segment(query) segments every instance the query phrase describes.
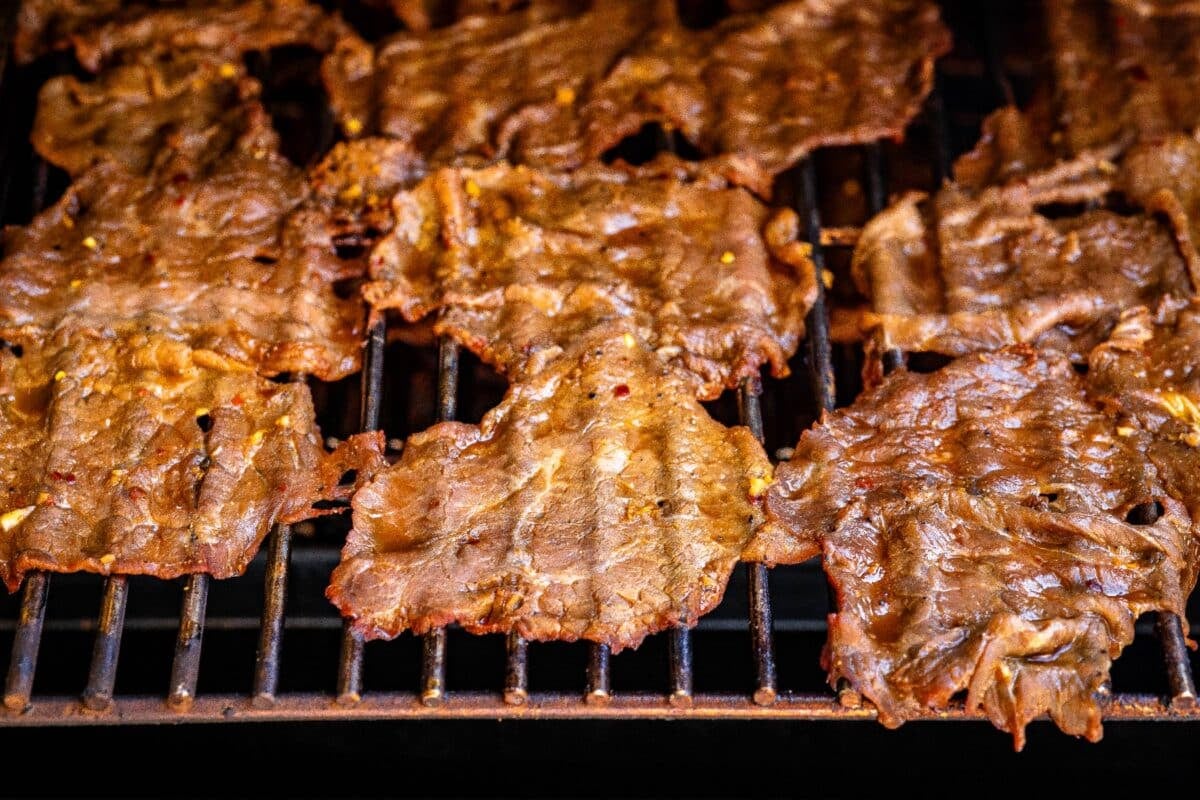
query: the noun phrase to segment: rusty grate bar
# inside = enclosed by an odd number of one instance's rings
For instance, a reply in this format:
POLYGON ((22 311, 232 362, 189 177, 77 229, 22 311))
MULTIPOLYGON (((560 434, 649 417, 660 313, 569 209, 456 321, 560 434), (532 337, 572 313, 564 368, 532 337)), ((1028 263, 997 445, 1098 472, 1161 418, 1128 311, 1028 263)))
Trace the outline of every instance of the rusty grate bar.
POLYGON ((210 579, 208 575, 196 574, 188 577, 184 582, 182 605, 167 703, 178 710, 188 710, 195 697, 198 678, 206 610, 210 579))
POLYGON ((511 632, 506 638, 507 657, 504 693, 504 702, 509 705, 522 705, 528 700, 528 642, 516 632, 511 632))
POLYGON ((105 711, 112 702, 128 595, 128 579, 122 575, 112 575, 105 579, 97 630, 87 684, 82 698, 84 706, 94 711, 105 711))
POLYGON ((5 687, 4 704, 9 710, 22 711, 29 706, 38 653, 42 635, 46 604, 49 588, 49 577, 47 573, 35 572, 26 577, 20 608, 18 623, 5 687))

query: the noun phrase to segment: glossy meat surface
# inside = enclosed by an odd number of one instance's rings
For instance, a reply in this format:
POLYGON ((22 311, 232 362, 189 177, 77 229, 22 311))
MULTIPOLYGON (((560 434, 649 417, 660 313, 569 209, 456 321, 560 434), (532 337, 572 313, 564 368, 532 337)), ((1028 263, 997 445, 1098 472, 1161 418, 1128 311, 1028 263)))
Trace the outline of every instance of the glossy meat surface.
MULTIPOLYGON (((1177 228, 1148 213, 1119 213, 1103 209, 1075 210, 1074 205, 1102 199, 1125 178, 1125 171, 1094 152, 976 191, 959 183, 946 186, 924 207, 922 195, 908 194, 869 222, 856 247, 852 269, 856 282, 873 306, 863 319, 863 329, 880 331, 885 347, 959 355, 1028 341, 1084 362, 1090 349, 1105 338, 1122 310, 1167 296, 1188 296, 1193 290, 1192 276, 1178 246, 1177 228)), ((975 163, 981 169, 1013 170, 1016 162, 975 163)))
POLYGON ((626 320, 637 337, 695 376, 699 396, 711 399, 768 363, 776 374, 786 374, 788 357, 795 351, 816 286, 805 245, 798 241, 798 220, 792 211, 772 212, 745 190, 729 186, 722 177, 667 160, 636 171, 598 167, 569 175, 501 165, 480 169, 444 169, 395 198, 392 211, 398 225, 372 254, 366 296, 376 309, 398 308, 410 322, 438 310, 435 331, 455 338, 506 373, 516 376, 537 371, 593 328, 608 321, 626 320))
POLYGON ((169 0, 160 2, 109 0, 22 0, 14 42, 14 55, 19 62, 28 62, 45 52, 72 47, 81 65, 93 72, 119 54, 135 53, 142 57, 149 50, 172 52, 184 50, 207 50, 233 55, 291 45, 305 45, 324 52, 350 31, 339 19, 306 0, 169 0))
POLYGON ((745 158, 744 184, 769 189, 771 175, 789 167, 818 146, 857 143, 901 134, 932 85, 932 61, 950 46, 934 5, 916 0, 835 1, 801 0, 730 17, 708 30, 690 30, 678 20, 674 2, 615 0, 581 2, 538 2, 499 17, 475 16, 425 34, 401 33, 375 48, 353 37, 344 40, 325 63, 324 74, 334 107, 348 135, 372 131, 409 142, 435 166, 502 160, 568 170, 597 159, 621 140, 653 122, 680 132, 707 155, 734 154, 745 158))
POLYGON ((327 595, 367 638, 390 638, 407 629, 419 633, 454 622, 475 633, 515 631, 530 639, 592 640, 619 649, 636 646, 645 636, 676 624, 691 625, 720 601, 727 579, 755 525, 761 521, 761 496, 769 483, 771 467, 758 443, 746 428, 728 429, 713 421, 695 399, 690 384, 631 336, 610 326, 581 341, 578 350, 529 380, 513 384, 503 402, 477 426, 448 421, 409 438, 400 461, 377 475, 353 497, 354 524, 327 595))
POLYGON ((238 60, 230 61, 211 53, 192 53, 159 58, 151 57, 114 66, 86 81, 69 74, 50 79, 41 88, 32 135, 34 147, 42 157, 76 177, 98 161, 113 160, 133 174, 147 174, 161 157, 198 158, 206 151, 245 134, 266 117, 257 101, 262 87, 248 76, 238 60))
POLYGON ((1101 701, 1111 662, 1133 638, 1136 617, 1152 609, 1181 613, 1194 580, 1197 527, 1138 443, 1088 398, 1084 383, 1067 360, 1019 346, 961 358, 933 374, 894 373, 848 408, 827 415, 801 438, 791 462, 779 468, 766 502, 768 522, 747 547, 746 559, 792 564, 820 553, 837 597, 824 659, 832 684, 842 677, 878 707, 881 722, 893 727, 926 709, 943 708, 962 691, 968 709, 981 709, 1021 747, 1026 723, 1045 712, 1066 732, 1095 740, 1101 736, 1101 701), (1146 507, 1162 511, 1152 525, 1147 523, 1146 507))
POLYGON ((6 490, 0 520, 0 575, 13 591, 29 569, 147 574, 168 578, 199 571, 225 577, 241 574, 273 523, 294 521, 321 513, 312 509, 314 501, 343 496, 336 486, 343 471, 357 466, 378 442, 368 435, 332 457, 322 447, 307 386, 301 383, 276 384, 211 350, 193 349, 177 337, 147 332, 135 323, 116 333, 64 329, 43 346, 28 345, 19 359, 8 349, 0 359, 3 387, 0 396, 0 465, 6 490))
POLYGON ((159 315, 170 329, 188 334, 193 344, 258 367, 263 373, 298 372, 333 380, 358 369, 364 313, 356 296, 339 297, 334 283, 362 268, 338 260, 329 230, 298 215, 307 193, 303 175, 255 137, 209 163, 176 157, 146 176, 132 176, 114 162, 101 163, 79 177, 59 202, 42 213, 28 226, 7 231, 5 257, 0 264, 0 328, 6 338, 30 339, 47 334, 69 317, 93 326, 111 325, 147 314, 159 315))

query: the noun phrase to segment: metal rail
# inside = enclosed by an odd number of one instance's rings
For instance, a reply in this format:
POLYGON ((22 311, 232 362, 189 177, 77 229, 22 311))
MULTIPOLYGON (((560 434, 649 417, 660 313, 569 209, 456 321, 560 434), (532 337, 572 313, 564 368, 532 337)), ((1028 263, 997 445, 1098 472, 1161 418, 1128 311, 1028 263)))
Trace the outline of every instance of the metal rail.
MULTIPOLYGON (((197 698, 188 715, 182 716, 164 706, 160 697, 132 696, 117 698, 104 713, 94 713, 69 696, 46 696, 24 714, 11 714, 2 718, 6 724, 31 726, 176 723, 183 719, 204 723, 334 720, 433 719, 570 719, 584 716, 595 718, 681 720, 686 719, 722 719, 868 721, 876 719, 876 712, 869 704, 849 710, 827 694, 780 694, 770 706, 759 705, 743 695, 694 694, 689 706, 677 706, 658 693, 622 693, 603 705, 585 705, 571 695, 531 693, 521 705, 509 704, 493 692, 453 692, 435 708, 423 703, 417 694, 388 692, 367 694, 359 703, 348 706, 336 703, 328 694, 289 693, 280 696, 272 706, 262 709, 242 695, 207 695, 197 698)), ((1122 695, 1114 697, 1105 708, 1105 721, 1200 721, 1200 706, 1175 709, 1153 695, 1122 695)), ((923 712, 917 720, 985 720, 979 711, 966 711, 959 703, 944 710, 923 712)))

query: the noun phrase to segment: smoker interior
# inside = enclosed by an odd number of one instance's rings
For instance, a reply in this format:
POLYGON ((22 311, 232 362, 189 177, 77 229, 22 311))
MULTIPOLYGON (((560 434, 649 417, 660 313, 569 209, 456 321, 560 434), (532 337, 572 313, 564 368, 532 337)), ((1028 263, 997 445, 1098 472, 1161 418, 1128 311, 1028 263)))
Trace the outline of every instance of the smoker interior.
MULTIPOLYGON (((615 656, 587 643, 529 643, 501 636, 472 636, 454 628, 435 635, 365 643, 344 634, 342 622, 323 595, 349 521, 345 515, 276 530, 244 576, 222 581, 60 575, 32 577, 20 593, 0 598, 0 652, 11 653, 0 727, 253 721, 225 741, 266 748, 295 722, 376 722, 373 731, 394 731, 401 722, 445 731, 437 719, 583 719, 565 726, 580 748, 602 750, 614 737, 653 744, 664 758, 718 730, 730 753, 749 759, 782 730, 766 720, 823 721, 821 725, 787 728, 786 741, 819 752, 826 736, 869 741, 895 755, 931 742, 978 743, 981 753, 1007 749, 1007 739, 977 720, 959 734, 936 733, 920 722, 894 734, 861 722, 875 716, 850 693, 831 690, 819 665, 830 599, 818 563, 773 569, 738 567, 721 606, 691 630, 656 635, 638 649, 615 656), (690 720, 693 727, 662 727, 660 719, 690 720), (716 719, 746 720, 729 728, 712 728, 716 719)), ((1044 68, 1036 3, 946 2, 944 14, 955 32, 956 50, 939 64, 938 89, 903 141, 823 151, 778 180, 777 199, 801 210, 817 259, 835 274, 832 296, 852 300, 844 231, 857 227, 895 191, 933 188, 946 176, 952 159, 975 143, 983 115, 1007 101, 1025 102, 1044 68)), ((312 385, 323 433, 336 438, 379 425, 395 441, 444 417, 476 422, 503 394, 503 380, 453 345, 415 347, 374 329, 363 374, 338 383, 312 385)), ((715 418, 760 429, 769 454, 790 446, 835 394, 838 405, 852 401, 859 389, 862 348, 832 346, 819 308, 786 380, 765 379, 708 405, 715 418)), ((1184 648, 1177 619, 1140 619, 1136 640, 1114 664, 1106 743, 1137 736, 1121 732, 1120 720, 1199 720, 1191 675, 1198 659, 1184 648)), ((0 132, 0 219, 21 225, 64 190, 66 177, 34 157, 27 141, 36 88, 49 75, 77 68, 60 56, 21 69, 8 64, 0 98, 6 113, 0 132)), ((270 108, 293 160, 305 164, 335 136, 318 89, 308 82, 317 62, 315 54, 291 49, 249 58, 250 69, 264 80, 270 108)), ((608 155, 637 161, 666 146, 689 156, 687 144, 647 129, 608 155)), ((530 722, 501 735, 554 750, 558 736, 530 722)), ((494 722, 454 728, 468 741, 495 742, 494 722)), ((307 736, 337 740, 353 726, 309 726, 307 736)), ((1030 749, 1049 745, 1050 725, 1033 725, 1030 749)), ((445 757, 434 736, 409 752, 445 757)), ((104 752, 97 737, 71 732, 89 753, 104 752)), ((154 743, 154 731, 129 726, 126 739, 154 743)), ((349 17, 386 31, 365 9, 349 17)), ((33 747, 45 733, 26 730, 22 746, 33 747)), ((938 366, 913 358, 907 367, 920 370, 938 366)), ((184 736, 204 742, 205 725, 184 736)), ((1192 601, 1190 617, 1200 620, 1200 604, 1192 601)), ((961 709, 936 716, 962 720, 961 709)))

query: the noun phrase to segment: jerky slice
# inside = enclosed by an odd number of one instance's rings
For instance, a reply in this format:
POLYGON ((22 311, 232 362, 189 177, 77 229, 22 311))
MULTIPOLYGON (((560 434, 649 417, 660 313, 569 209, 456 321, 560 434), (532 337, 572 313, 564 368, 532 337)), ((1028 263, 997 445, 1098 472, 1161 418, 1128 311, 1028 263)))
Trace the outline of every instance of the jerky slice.
MULTIPOLYGON (((1144 307, 1127 310, 1108 341, 1091 352, 1087 379, 1090 393, 1118 420, 1118 433, 1130 439, 1152 460, 1174 497, 1187 507, 1194 520, 1200 520, 1200 304, 1194 299, 1185 304, 1162 303, 1154 312, 1144 307)), ((1193 575, 1200 557, 1200 540, 1191 541, 1190 562, 1193 575)))
POLYGON ((852 271, 859 287, 870 299, 873 311, 865 316, 863 328, 880 330, 884 346, 957 355, 1024 342, 1055 349, 1083 362, 1092 346, 1103 340, 1122 309, 1168 296, 1188 296, 1193 290, 1192 278, 1171 230, 1146 213, 1120 214, 1100 209, 1052 215, 1045 209, 1103 198, 1121 178, 1115 165, 1092 153, 978 192, 953 184, 938 192, 927 213, 920 207, 921 195, 909 194, 867 224, 855 250, 852 271))
POLYGON ((269 148, 245 151, 237 147, 211 164, 174 159, 147 176, 131 176, 114 162, 101 163, 78 178, 61 200, 26 227, 7 231, 6 256, 0 264, 0 328, 6 338, 35 339, 52 331, 68 316, 98 328, 149 314, 158 315, 159 330, 187 332, 195 345, 257 366, 263 373, 298 372, 333 380, 357 370, 364 319, 360 301, 353 296, 339 297, 334 284, 362 269, 337 259, 330 232, 304 215, 293 215, 307 198, 304 176, 269 148))
POLYGON ((1045 712, 1065 731, 1095 740, 1102 734, 1099 692, 1107 684, 1110 663, 1133 638, 1136 617, 1153 609, 1181 613, 1193 584, 1196 529, 1182 504, 1168 492, 1151 460, 1086 398, 1084 384, 1066 360, 1022 345, 960 359, 934 374, 894 373, 850 407, 828 415, 801 437, 793 459, 780 469, 767 497, 768 522, 747 547, 746 559, 793 564, 820 552, 837 597, 824 659, 832 683, 843 677, 878 707, 880 721, 891 727, 946 705, 963 690, 968 711, 981 708, 997 726, 1012 733, 1020 749, 1026 723, 1045 712), (1154 524, 1136 525, 1124 521, 1132 510, 1156 502, 1163 512, 1154 524))
POLYGON ((570 170, 595 160, 625 137, 653 122, 678 131, 708 155, 734 153, 747 159, 741 180, 764 194, 770 190, 770 177, 821 145, 858 143, 900 134, 932 86, 932 61, 949 48, 949 37, 933 4, 918 1, 870 2, 796 0, 759 13, 736 14, 708 30, 690 30, 679 22, 674 2, 641 3, 628 0, 596 0, 581 12, 571 2, 541 2, 499 17, 476 16, 426 34, 400 33, 376 48, 350 37, 328 57, 324 71, 332 103, 348 135, 370 130, 411 142, 434 166, 497 159, 570 170))
MULTIPOLYGON (((211 351, 193 350, 181 341, 156 333, 143 333, 136 326, 115 337, 84 330, 62 332, 43 349, 28 345, 19 360, 8 351, 0 361, 3 375, 0 403, 5 491, 0 521, 0 573, 10 590, 15 590, 28 570, 147 574, 166 579, 198 571, 225 578, 242 573, 272 524, 314 516, 313 502, 339 496, 336 484, 352 451, 330 458, 322 448, 308 389, 303 383, 276 384, 211 351)), ((353 450, 380 444, 369 437, 355 442, 353 450)))
POLYGON ((790 210, 772 213, 745 190, 729 187, 724 180, 666 160, 639 171, 594 168, 568 175, 500 165, 479 170, 444 169, 394 199, 395 228, 373 253, 366 296, 376 309, 398 308, 410 322, 439 309, 435 330, 454 337, 499 369, 517 376, 535 371, 593 328, 608 321, 626 320, 639 338, 696 376, 698 395, 710 399, 769 362, 776 375, 785 374, 815 292, 814 272, 798 236, 798 220, 790 210))
POLYGON ((246 74, 239 62, 228 61, 209 53, 186 53, 163 58, 149 57, 109 68, 89 82, 70 75, 52 78, 41 89, 32 135, 33 147, 48 161, 77 176, 98 161, 113 159, 132 173, 147 173, 163 153, 197 159, 208 149, 222 147, 221 139, 234 139, 259 127, 262 140, 274 138, 259 121, 267 116, 257 102, 262 87, 246 74))
POLYGON ((746 428, 727 429, 712 420, 694 398, 691 385, 631 336, 608 328, 586 339, 575 356, 563 359, 530 380, 512 385, 504 401, 476 426, 449 421, 409 438, 400 461, 359 490, 353 500, 354 524, 327 595, 367 638, 389 638, 410 629, 418 633, 456 621, 473 633, 516 631, 530 639, 592 640, 620 649, 637 645, 645 636, 677 624, 691 625, 720 602, 729 574, 760 515, 760 499, 772 470, 760 446, 746 428))
POLYGON ((166 4, 154 2, 123 2, 119 0, 23 0, 14 41, 14 54, 18 62, 27 62, 48 51, 72 47, 81 65, 94 72, 120 52, 144 53, 151 49, 166 52, 201 49, 233 55, 252 50, 264 51, 279 46, 306 45, 323 52, 329 50, 336 41, 350 32, 337 16, 330 16, 318 5, 302 0, 188 0, 166 4))

